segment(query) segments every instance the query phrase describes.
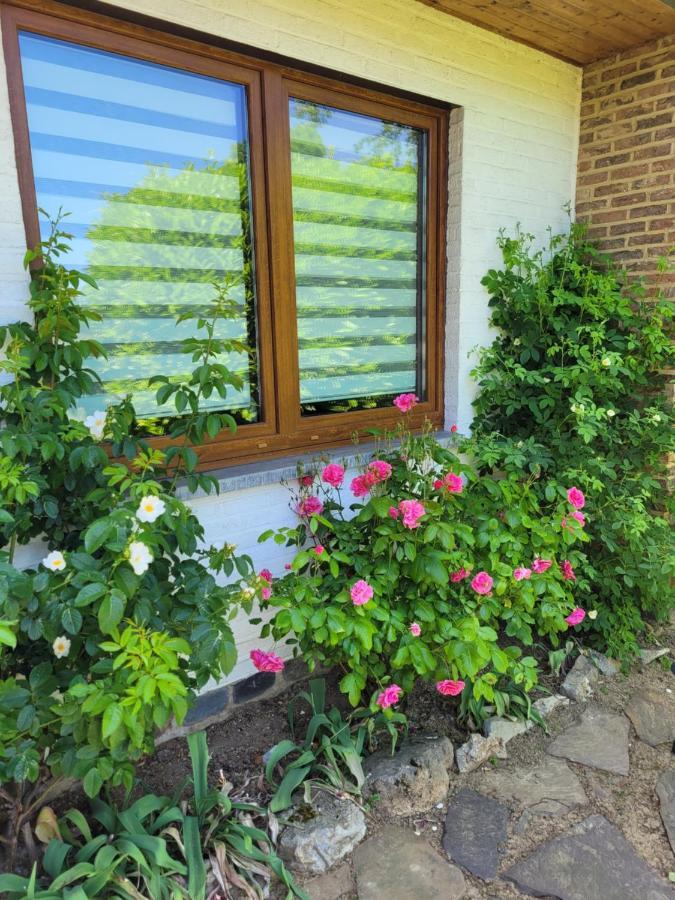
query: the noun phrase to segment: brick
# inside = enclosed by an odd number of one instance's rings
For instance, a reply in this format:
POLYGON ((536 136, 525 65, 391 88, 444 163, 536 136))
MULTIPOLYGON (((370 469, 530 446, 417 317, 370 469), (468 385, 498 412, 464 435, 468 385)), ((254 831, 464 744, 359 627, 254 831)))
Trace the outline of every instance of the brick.
POLYGON ((602 73, 600 78, 601 82, 604 82, 616 80, 620 77, 637 71, 637 62, 633 61, 617 67, 607 70, 602 73))
POLYGON ((620 85, 621 91, 638 85, 643 85, 653 81, 656 76, 656 72, 644 72, 623 80, 620 85))
POLYGON ((593 227, 589 227, 587 231, 587 236, 591 239, 596 239, 604 237, 608 234, 608 230, 607 226, 597 226, 593 227))
POLYGON ((654 111, 655 105, 654 99, 649 101, 644 101, 637 105, 624 107, 616 112, 616 120, 622 120, 629 119, 634 121, 637 116, 645 115, 654 111))
MULTIPOLYGON (((601 185, 594 188, 594 197, 603 197, 625 193, 629 190, 629 186, 627 182, 612 182, 606 185, 601 185)), ((593 190, 589 188, 588 190, 593 190)))
POLYGON ((622 137, 633 133, 634 127, 632 121, 626 121, 622 122, 617 122, 610 125, 601 127, 596 130, 595 135, 596 139, 609 139, 622 137))
POLYGON ((654 128, 660 125, 669 124, 672 120, 672 113, 660 113, 660 114, 642 119, 638 119, 636 123, 636 129, 641 130, 649 128, 654 128))
POLYGON ((631 177, 635 177, 648 174, 649 168, 649 163, 643 163, 641 164, 634 164, 617 168, 612 168, 610 171, 610 177, 613 181, 631 177))
POLYGON ((600 241, 599 244, 600 249, 607 251, 613 250, 625 247, 626 243, 625 238, 619 238, 615 239, 605 239, 600 241))
POLYGON ((634 193, 628 193, 612 199, 611 204, 613 207, 620 206, 632 206, 636 204, 645 202, 646 198, 646 193, 642 192, 638 192, 634 193))
POLYGON ((607 98, 600 100, 599 106, 600 110, 609 110, 618 107, 622 107, 635 102, 635 93, 623 93, 621 94, 608 96, 607 98))
POLYGON ((654 134, 655 140, 666 140, 671 138, 675 138, 675 125, 672 125, 666 128, 657 130, 654 134))
POLYGON ((649 204, 651 205, 637 206, 629 211, 629 218, 643 218, 653 216, 657 216, 665 214, 667 210, 667 206, 664 204, 649 204))
POLYGON ((580 175, 577 179, 577 184, 583 186, 601 183, 608 180, 610 176, 609 171, 601 171, 580 175))
POLYGON ((675 82, 667 82, 660 80, 655 84, 639 88, 636 92, 640 99, 648 97, 658 96, 666 94, 671 95, 674 89, 675 82))
POLYGON ((667 171, 671 170, 675 168, 675 157, 670 156, 672 157, 665 159, 660 159, 656 160, 651 163, 651 171, 667 171))
POLYGON ((608 156, 603 156, 595 161, 595 168, 599 168, 617 165, 626 162, 630 160, 630 153, 623 153, 621 154, 616 154, 608 156))
POLYGON ((632 135, 631 137, 619 139, 614 142, 614 149, 616 150, 633 148, 634 147, 643 145, 652 141, 653 137, 653 134, 649 132, 643 132, 643 133, 632 135))
POLYGON ((660 74, 663 79, 675 76, 675 65, 671 65, 663 69, 660 74))
POLYGON ((619 210, 604 211, 595 213, 592 217, 592 221, 595 223, 607 223, 623 221, 626 219, 628 212, 626 209, 617 209, 619 210))
POLYGON ((649 197, 650 201, 667 200, 675 200, 675 186, 668 188, 650 192, 649 197))
POLYGON ((672 52, 668 49, 667 49, 658 53, 649 55, 640 60, 638 68, 641 70, 657 66, 672 60, 672 52))
POLYGON ((655 101, 655 106, 656 110, 662 110, 671 108, 675 108, 675 94, 671 94, 670 96, 664 97, 655 101))
POLYGON ((620 251, 613 254, 614 259, 623 262, 640 259, 642 258, 642 252, 635 250, 626 250, 624 251, 620 251))
POLYGON ((666 173, 662 174, 651 174, 648 176, 632 180, 630 184, 633 191, 644 187, 651 187, 663 185, 668 183, 671 177, 666 173))
POLYGON ((577 213, 581 214, 595 210, 600 210, 606 208, 607 204, 607 200, 601 199, 603 200, 598 200, 589 202, 585 202, 577 205, 576 209, 577 213))
POLYGON ((651 233, 635 235, 628 238, 628 246, 649 245, 649 244, 656 245, 662 245, 665 240, 665 233, 651 233))
POLYGON ((596 110, 596 101, 590 101, 582 104, 580 108, 580 115, 581 119, 584 119, 595 114, 596 110))
POLYGON ((646 228, 646 222, 643 221, 639 222, 632 221, 610 226, 609 231, 609 235, 634 234, 644 232, 646 228))
POLYGON ((670 155, 672 147, 673 146, 669 143, 654 145, 635 151, 633 155, 634 160, 649 159, 666 156, 670 155))

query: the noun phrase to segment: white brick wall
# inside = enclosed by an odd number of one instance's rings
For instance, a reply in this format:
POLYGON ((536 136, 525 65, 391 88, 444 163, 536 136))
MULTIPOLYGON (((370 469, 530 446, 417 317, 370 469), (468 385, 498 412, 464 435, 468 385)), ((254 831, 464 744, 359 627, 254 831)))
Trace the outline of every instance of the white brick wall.
MULTIPOLYGON (((448 423, 456 421, 462 430, 470 427, 473 390, 468 351, 489 339, 486 295, 479 282, 488 267, 499 262, 494 240, 499 227, 512 228, 516 223, 544 238, 546 226, 564 227, 566 219, 562 206, 574 197, 581 70, 409 0, 306 0, 118 0, 112 4, 282 55, 462 106, 452 115, 449 227, 448 310, 446 342, 446 412, 448 423)), ((258 546, 255 538, 265 528, 291 522, 285 489, 266 486, 194 502, 211 541, 233 540, 258 562, 278 571, 284 567, 280 553, 270 545, 258 546)), ((20 315, 27 282, 20 268, 24 237, 10 128, 6 80, 0 76, 0 272, 3 296, 0 319, 9 322, 20 315)), ((238 628, 242 660, 232 677, 240 677, 250 670, 245 659, 256 635, 243 621, 238 628)))

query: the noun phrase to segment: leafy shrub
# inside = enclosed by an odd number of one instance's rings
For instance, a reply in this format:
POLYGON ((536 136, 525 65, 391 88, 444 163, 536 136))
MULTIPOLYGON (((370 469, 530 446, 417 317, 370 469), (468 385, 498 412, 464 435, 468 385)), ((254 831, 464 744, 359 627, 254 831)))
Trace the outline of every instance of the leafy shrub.
POLYGON ((569 234, 552 237, 546 250, 534 250, 531 235, 500 236, 504 267, 488 272, 483 281, 491 296, 492 324, 500 331, 491 346, 481 352, 474 374, 482 388, 475 402, 474 442, 468 447, 483 474, 497 468, 511 475, 530 474, 533 494, 540 500, 563 485, 576 484, 587 493, 588 564, 577 595, 581 605, 597 608, 597 618, 583 627, 614 655, 627 656, 636 650, 636 635, 645 626, 644 616, 663 616, 671 605, 673 564, 668 502, 663 487, 667 451, 672 449, 671 411, 665 396, 665 369, 669 361, 671 308, 657 297, 647 297, 644 285, 629 281, 586 242, 582 226, 574 225, 569 234))
POLYGON ((441 694, 462 694, 462 709, 480 720, 486 713, 485 703, 502 714, 508 710, 528 713, 527 693, 537 682, 537 663, 532 655, 523 655, 521 645, 531 646, 540 635, 554 642, 569 628, 565 618, 573 608, 573 586, 584 583, 584 556, 574 545, 586 538, 563 489, 553 489, 541 500, 531 481, 513 475, 507 478, 481 477, 450 448, 441 445, 430 432, 414 437, 403 427, 386 439, 379 454, 345 489, 343 468, 333 464, 302 477, 293 501, 301 523, 297 527, 261 535, 297 548, 289 573, 271 584, 269 605, 277 611, 261 633, 289 643, 310 665, 337 665, 345 672, 339 686, 355 707, 366 691, 373 711, 379 706, 388 713, 403 693, 410 692, 417 677, 435 681, 441 694))
MULTIPOLYGON (((98 380, 85 361, 104 353, 102 346, 81 336, 81 327, 97 315, 78 303, 79 285, 87 277, 58 263, 68 237, 55 226, 50 237, 26 257, 26 264, 42 260, 31 283, 30 308, 35 320, 0 328, 0 343, 6 353, 0 371, 11 377, 0 384, 0 448, 0 691, 0 801, 10 806, 9 854, 12 859, 20 830, 31 845, 30 818, 65 777, 82 778, 87 795, 96 796, 104 782, 131 786, 134 760, 152 750, 155 732, 173 717, 182 722, 192 696, 209 680, 230 672, 237 656, 229 622, 241 599, 241 578, 253 571, 249 558, 233 556, 234 547, 203 547, 203 526, 173 491, 179 475, 187 475, 188 486, 211 490, 214 481, 195 472, 196 454, 189 445, 217 427, 231 425, 227 414, 200 412, 199 403, 205 392, 227 383, 221 366, 213 361, 229 344, 213 338, 214 320, 196 320, 207 337, 190 339, 185 349, 200 367, 200 376, 169 384, 159 375, 162 403, 172 393, 178 412, 188 407, 172 433, 181 442, 161 452, 134 436, 134 410, 127 401, 81 421, 73 418, 79 399, 98 390, 98 380), (47 542, 44 559, 37 568, 18 569, 15 557, 17 546, 40 536, 47 542), (112 440, 113 460, 101 446, 101 439, 112 440), (235 578, 227 587, 215 580, 220 573, 235 578)), ((219 294, 213 316, 229 315, 227 298, 219 294)))
POLYGON ((35 897, 44 899, 121 897, 131 900, 203 900, 219 889, 238 888, 251 898, 262 896, 261 885, 267 885, 275 874, 287 888, 287 897, 307 897, 295 884, 274 850, 271 835, 254 824, 254 819, 265 819, 266 812, 253 804, 233 801, 229 796, 227 783, 215 790, 208 787, 208 752, 205 734, 200 732, 188 737, 193 774, 191 795, 184 797, 182 789, 172 798, 148 794, 121 808, 98 799, 91 801, 87 818, 79 809, 70 809, 58 823, 52 813, 49 828, 41 835, 47 844, 42 864, 51 882, 43 888, 39 887, 36 866, 30 878, 9 874, 0 876, 0 888, 10 900, 35 897))

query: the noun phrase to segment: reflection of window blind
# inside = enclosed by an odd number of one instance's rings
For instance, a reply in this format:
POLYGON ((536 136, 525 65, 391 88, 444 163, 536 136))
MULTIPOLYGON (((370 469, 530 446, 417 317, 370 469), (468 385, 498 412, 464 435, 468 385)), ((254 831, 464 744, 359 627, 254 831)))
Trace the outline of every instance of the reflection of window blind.
MULTIPOLYGON (((89 273, 100 284, 97 292, 84 285, 85 302, 103 314, 103 322, 92 323, 87 335, 103 342, 109 359, 90 361, 104 382, 104 394, 82 399, 88 412, 132 392, 138 415, 155 415, 174 411, 174 407, 157 408, 148 378, 159 373, 174 377, 192 371, 191 356, 180 353, 180 339, 198 336, 194 320, 176 326, 174 316, 189 309, 207 313, 214 293, 212 282, 231 272, 250 274, 246 107, 245 89, 241 86, 53 39, 21 33, 20 47, 38 205, 53 217, 61 207, 68 215, 63 227, 75 236, 66 264, 89 273)), ((227 353, 220 361, 245 378, 242 391, 229 390, 226 402, 216 395, 203 405, 241 410, 252 405, 247 356, 227 353)), ((235 296, 243 311, 240 319, 221 322, 216 336, 238 338, 255 347, 252 319, 244 316, 244 303, 252 288, 240 286, 235 296)), ((49 227, 41 215, 41 229, 49 227)))
POLYGON ((422 389, 418 382, 419 305, 422 301, 419 276, 423 269, 418 232, 421 143, 424 135, 416 129, 293 99, 290 106, 295 257, 301 399, 305 405, 340 399, 375 397, 422 389))

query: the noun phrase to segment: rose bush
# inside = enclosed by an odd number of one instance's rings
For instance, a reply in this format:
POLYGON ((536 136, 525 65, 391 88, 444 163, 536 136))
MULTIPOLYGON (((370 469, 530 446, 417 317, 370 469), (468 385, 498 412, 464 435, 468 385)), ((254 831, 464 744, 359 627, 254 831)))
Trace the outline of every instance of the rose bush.
MULTIPOLYGON (((300 478, 291 502, 299 517, 298 527, 267 532, 260 538, 290 545, 296 552, 288 573, 272 582, 268 605, 275 615, 261 633, 287 643, 310 665, 336 665, 344 669, 340 687, 354 706, 365 696, 372 707, 389 708, 421 678, 436 682, 439 693, 462 696, 462 709, 480 720, 487 710, 529 712, 527 693, 537 682, 537 661, 522 651, 544 636, 554 644, 570 626, 566 618, 575 607, 574 590, 584 583, 585 558, 578 546, 586 539, 582 524, 570 516, 575 508, 564 489, 556 490, 550 500, 541 502, 530 479, 479 477, 474 468, 460 459, 452 447, 441 445, 430 432, 414 437, 403 425, 384 440, 378 452, 347 485, 344 469, 332 463, 300 478)), ((408 396, 396 405, 406 413, 415 403, 408 396)))
MULTIPOLYGON (((11 377, 0 384, 0 615, 0 804, 9 811, 0 841, 9 847, 10 865, 20 831, 31 846, 31 817, 66 777, 82 779, 86 794, 95 796, 105 782, 131 788, 135 761, 153 748, 155 732, 173 717, 182 722, 192 697, 210 679, 230 672, 237 656, 229 622, 243 598, 249 609, 255 594, 241 581, 252 573, 251 560, 234 555, 234 547, 203 547, 203 528, 188 506, 174 495, 177 475, 186 475, 189 483, 210 490, 213 482, 193 470, 197 458, 189 444, 214 423, 229 425, 226 414, 201 414, 195 382, 171 383, 194 412, 175 421, 174 435, 185 440, 164 454, 133 437, 133 409, 128 401, 81 420, 72 417, 81 397, 98 390, 96 375, 86 367, 86 359, 103 354, 103 348, 80 335, 81 326, 96 315, 78 303, 79 283, 85 276, 58 263, 67 237, 56 230, 26 261, 42 260, 32 279, 30 307, 35 319, 0 328, 0 342, 5 354, 0 370, 11 377), (18 566, 17 548, 35 538, 45 541, 42 562, 25 568, 18 566), (99 441, 107 438, 121 461, 112 461, 99 441), (233 578, 227 586, 217 582, 218 574, 233 578)), ((188 351, 201 362, 200 388, 221 380, 221 365, 211 364, 227 342, 213 340, 211 323, 196 323, 207 330, 206 340, 190 339, 188 351)), ((226 304, 215 302, 216 313, 228 314, 226 304)))
POLYGON ((644 283, 631 281, 588 243, 583 226, 575 225, 568 234, 554 236, 545 250, 534 249, 531 235, 500 236, 503 266, 489 272, 482 281, 490 295, 491 323, 498 330, 493 344, 481 352, 474 374, 480 385, 472 428, 475 440, 464 448, 472 454, 481 473, 529 474, 540 503, 572 484, 589 496, 583 512, 573 496, 569 497, 590 539, 585 578, 576 592, 581 605, 597 609, 597 616, 583 625, 587 637, 612 655, 628 657, 637 651, 637 638, 651 619, 665 618, 672 607, 672 579, 675 568, 672 546, 672 496, 665 489, 668 453, 673 451, 672 406, 666 395, 666 370, 672 363, 672 307, 657 294, 648 297, 644 283))

